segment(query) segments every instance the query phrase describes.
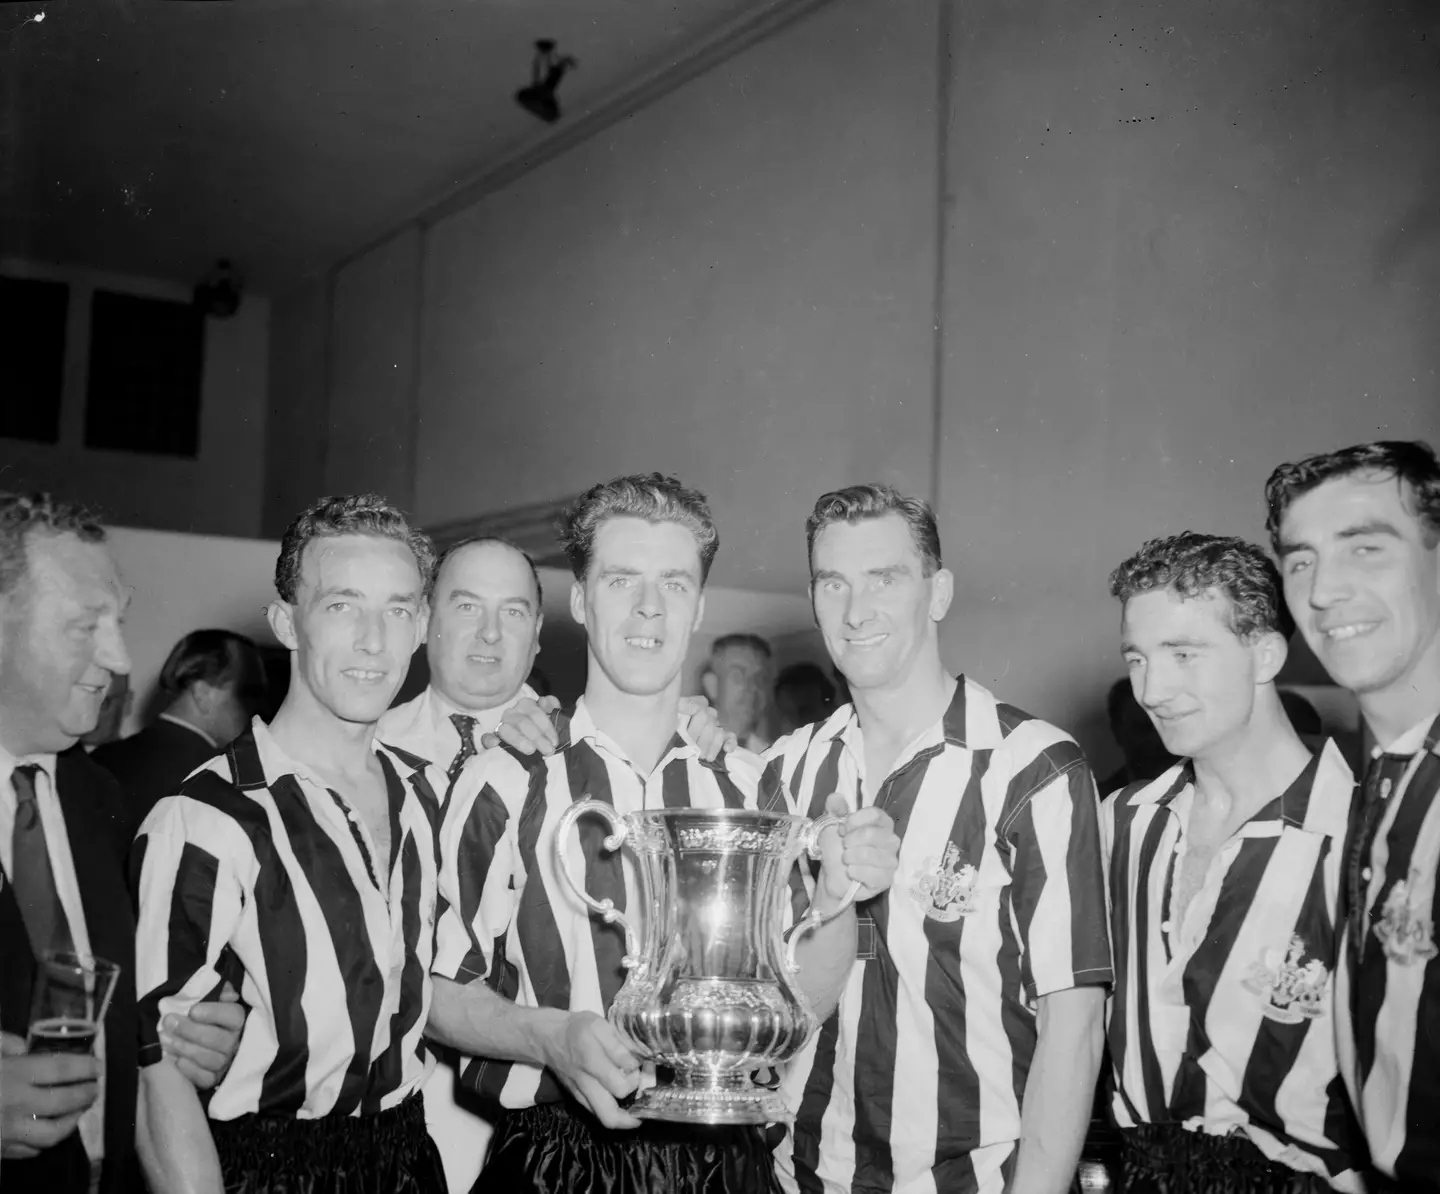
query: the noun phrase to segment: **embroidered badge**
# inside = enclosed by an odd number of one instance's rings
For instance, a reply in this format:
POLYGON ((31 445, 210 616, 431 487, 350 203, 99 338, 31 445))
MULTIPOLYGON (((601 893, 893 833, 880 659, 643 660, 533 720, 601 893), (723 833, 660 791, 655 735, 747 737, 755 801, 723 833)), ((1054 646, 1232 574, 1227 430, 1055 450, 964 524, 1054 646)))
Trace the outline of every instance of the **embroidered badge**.
POLYGON ((912 896, 925 907, 925 917, 942 922, 952 922, 975 911, 975 888, 978 876, 974 866, 968 864, 960 865, 960 849, 953 843, 948 843, 942 859, 928 858, 924 864, 924 873, 916 881, 912 889, 912 896))
POLYGON ((1390 961, 1409 966, 1436 957, 1437 949, 1434 940, 1432 919, 1425 914, 1425 903, 1416 889, 1422 884, 1422 877, 1418 869, 1412 869, 1406 879, 1395 883, 1385 900, 1379 921, 1373 931, 1390 961))
POLYGON ((1262 953, 1261 958, 1250 967, 1242 981, 1245 988, 1261 998, 1265 1018, 1291 1024, 1323 1015, 1325 990, 1329 975, 1327 969, 1319 959, 1305 959, 1306 946, 1297 934, 1291 938, 1287 948, 1271 946, 1262 953))

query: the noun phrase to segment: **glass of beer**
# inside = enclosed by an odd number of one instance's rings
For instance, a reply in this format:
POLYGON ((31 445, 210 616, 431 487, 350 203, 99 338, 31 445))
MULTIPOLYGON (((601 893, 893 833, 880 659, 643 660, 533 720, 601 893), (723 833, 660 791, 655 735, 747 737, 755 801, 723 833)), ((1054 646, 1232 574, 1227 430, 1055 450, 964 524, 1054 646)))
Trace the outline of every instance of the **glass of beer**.
POLYGON ((99 1025, 103 1022, 120 968, 103 958, 60 951, 46 951, 38 962, 27 1043, 29 1053, 91 1053, 94 1047, 99 1025))

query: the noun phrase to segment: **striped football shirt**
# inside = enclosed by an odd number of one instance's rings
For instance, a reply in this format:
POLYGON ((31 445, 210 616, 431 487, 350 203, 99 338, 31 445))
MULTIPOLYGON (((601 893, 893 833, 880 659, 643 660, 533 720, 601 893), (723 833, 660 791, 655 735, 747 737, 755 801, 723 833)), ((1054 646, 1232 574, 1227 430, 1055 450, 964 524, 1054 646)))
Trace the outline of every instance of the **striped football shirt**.
MULTIPOLYGON (((644 775, 611 738, 597 728, 582 697, 570 719, 560 719, 561 747, 550 757, 523 759, 504 748, 490 750, 461 776, 448 803, 441 836, 441 906, 434 973, 464 984, 479 979, 522 1006, 606 1013, 623 982, 624 935, 618 924, 606 924, 575 898, 556 870, 554 851, 556 820, 567 806, 588 797, 610 804, 621 814, 664 808, 755 808, 760 761, 744 751, 723 752, 714 762, 705 762, 693 740, 680 727, 654 770, 644 775)), ((567 850, 572 871, 595 899, 611 898, 621 911, 637 907, 636 874, 624 851, 606 852, 600 844, 609 831, 598 817, 580 820, 567 850)), ((517 1108, 561 1098, 561 1090, 553 1075, 529 1064, 467 1058, 460 1079, 492 1107, 517 1108)))
POLYGON ((1434 930, 1440 911, 1440 725, 1439 716, 1426 727, 1416 727, 1413 746, 1403 741, 1372 758, 1347 864, 1347 919, 1338 990, 1341 1067, 1369 1145, 1373 1167, 1406 1191, 1440 1191, 1440 948, 1434 930))
POLYGON ((1121 1128, 1161 1122, 1215 1135, 1244 1134, 1269 1160, 1328 1179, 1337 1190, 1358 1190, 1354 1144, 1335 1048, 1334 977, 1340 943, 1336 916, 1353 777, 1334 742, 1329 742, 1284 792, 1250 819, 1220 849, 1181 919, 1171 911, 1195 791, 1193 765, 1182 761, 1150 783, 1131 786, 1108 798, 1102 807, 1102 833, 1107 850, 1116 982, 1108 1016, 1108 1041, 1115 1082, 1113 1112, 1121 1128))
MULTIPOLYGON (((1108 983, 1111 976, 1095 784, 1077 744, 1063 732, 998 700, 982 686, 961 677, 947 712, 903 753, 888 776, 869 786, 902 841, 893 887, 861 906, 859 950, 836 1009, 782 1079, 796 1125, 777 1149, 778 1170, 788 1190, 901 1192, 999 1190, 1013 1168, 1026 1074, 1035 1047, 1037 998, 1080 985, 1108 983)), ((802 729, 771 747, 761 787, 761 804, 817 817, 836 790, 856 808, 867 803, 862 732, 854 708, 845 705, 826 721, 802 729)))
POLYGON ((209 1101, 209 1118, 225 1121, 249 1114, 298 1118, 370 1114, 394 1107, 421 1084, 429 1060, 422 1038, 430 1002, 437 872, 434 832, 426 810, 445 778, 417 759, 375 744, 390 796, 391 857, 378 859, 370 831, 343 798, 289 759, 257 718, 248 731, 156 805, 142 826, 131 856, 138 903, 136 955, 142 1066, 160 1061, 159 1020, 217 996, 224 981, 231 981, 249 1010, 235 1059, 209 1101))

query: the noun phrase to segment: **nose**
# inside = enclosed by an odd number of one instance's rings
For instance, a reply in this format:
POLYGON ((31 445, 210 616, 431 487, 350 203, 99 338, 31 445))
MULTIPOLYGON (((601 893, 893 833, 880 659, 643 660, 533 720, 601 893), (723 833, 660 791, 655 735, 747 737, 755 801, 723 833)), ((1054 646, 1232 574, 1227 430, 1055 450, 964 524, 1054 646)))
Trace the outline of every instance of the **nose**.
POLYGON ((119 624, 104 627, 97 636, 95 662, 113 675, 130 674, 132 663, 119 624))
POLYGON ((1143 666, 1143 673, 1138 684, 1131 682, 1139 702, 1146 710, 1153 711, 1165 705, 1174 694, 1175 689, 1173 669, 1169 669, 1158 663, 1150 663, 1143 666))
POLYGON ((662 615, 663 609, 658 585, 647 581, 637 587, 634 610, 635 614, 643 618, 654 618, 662 615))
POLYGON ((1316 609, 1325 609, 1341 603, 1353 595, 1353 589, 1346 569, 1337 561, 1322 560, 1317 555, 1309 571, 1308 605, 1316 609))
POLYGON ((480 619, 477 630, 482 641, 492 644, 498 642, 501 636, 500 623, 500 614, 498 610, 492 610, 484 615, 480 619))
POLYGON ((379 654, 384 648, 383 612, 378 611, 361 615, 357 627, 355 645, 357 650, 365 654, 379 654))
POLYGON ((846 626, 856 630, 864 625, 872 617, 872 610, 862 587, 851 587, 845 609, 844 619, 846 626))

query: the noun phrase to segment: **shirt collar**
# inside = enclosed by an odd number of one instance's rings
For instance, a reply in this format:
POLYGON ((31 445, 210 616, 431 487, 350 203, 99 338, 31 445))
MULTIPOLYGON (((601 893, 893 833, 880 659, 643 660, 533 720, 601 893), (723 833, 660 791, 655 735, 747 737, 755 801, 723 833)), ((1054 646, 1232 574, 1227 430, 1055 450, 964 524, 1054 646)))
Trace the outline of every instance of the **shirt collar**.
POLYGON ((202 738, 213 748, 219 750, 220 744, 213 736, 193 723, 167 711, 159 714, 159 719, 166 721, 189 730, 202 738))
POLYGON ((44 771, 53 789, 56 784, 56 776, 57 756, 53 753, 17 757, 10 754, 4 746, 0 744, 0 776, 4 777, 0 780, 9 795, 11 773, 17 767, 31 765, 37 766, 44 771))
MULTIPOLYGON (((1279 818, 1292 827, 1333 837, 1342 837, 1346 832, 1354 785, 1353 773, 1333 740, 1327 740, 1321 752, 1313 756, 1297 777, 1282 794, 1255 814, 1247 824, 1279 818)), ((1193 760, 1183 759, 1133 795, 1128 802, 1131 806, 1151 804, 1169 808, 1194 784, 1193 760)))
POLYGON ((483 711, 472 712, 459 708, 434 687, 427 687, 426 698, 430 703, 435 723, 454 727, 449 719, 454 715, 475 717, 480 723, 493 718, 497 723, 505 710, 521 699, 537 700, 539 695, 526 683, 510 698, 499 705, 483 711))
MULTIPOLYGON (((252 719, 251 730, 265 787, 272 787, 279 778, 290 775, 323 789, 328 789, 329 785, 301 762, 294 759, 280 746, 263 721, 257 716, 252 719)), ((399 761, 406 770, 420 770, 429 765, 424 761, 407 755, 403 756, 373 737, 370 748, 377 753, 382 752, 394 761, 399 761)))
MULTIPOLYGON (((577 700, 574 711, 569 720, 569 739, 571 743, 587 741, 631 765, 636 766, 623 749, 608 735, 597 726, 583 696, 577 700)), ((655 770, 674 758, 694 758, 700 755, 699 747, 687 731, 687 719, 677 714, 677 728, 655 770)), ((723 767, 724 751, 708 765, 723 767)))
POLYGON ((1423 718, 1386 747, 1377 746, 1372 749, 1372 757, 1378 757, 1381 753, 1400 756, 1412 755, 1424 748, 1428 741, 1433 741, 1431 750, 1440 749, 1440 717, 1432 714, 1423 718))
MULTIPOLYGON (((1004 739, 1000 721, 1000 707, 995 697, 983 687, 960 674, 950 703, 941 718, 925 730, 897 762, 898 766, 927 746, 941 742, 963 749, 995 749, 1004 739)), ((863 737, 855 705, 847 704, 836 710, 815 732, 812 741, 821 742, 841 739, 856 758, 864 757, 863 737)))

